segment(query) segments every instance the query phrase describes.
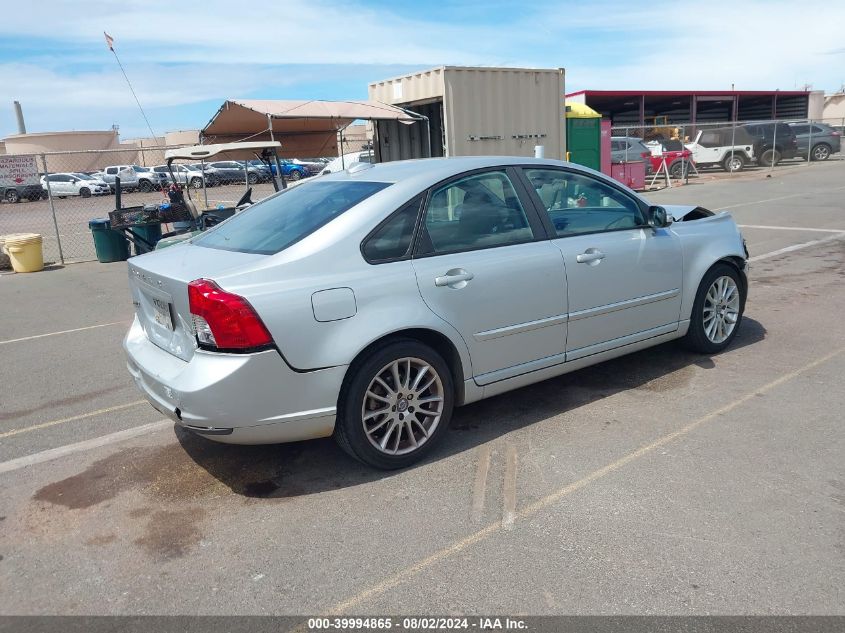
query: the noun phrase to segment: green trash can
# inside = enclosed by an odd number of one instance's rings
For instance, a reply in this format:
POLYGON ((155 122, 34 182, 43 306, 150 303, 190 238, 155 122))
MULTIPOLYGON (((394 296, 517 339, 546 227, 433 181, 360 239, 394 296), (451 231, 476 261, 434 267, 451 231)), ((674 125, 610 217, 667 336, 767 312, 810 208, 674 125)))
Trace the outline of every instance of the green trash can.
POLYGON ((143 243, 137 242, 134 245, 134 249, 135 255, 140 255, 154 250, 157 243, 161 238, 162 232, 160 224, 150 224, 152 225, 136 226, 132 227, 130 230, 150 243, 150 247, 145 246, 143 243))
POLYGON ((89 227, 93 236, 97 258, 100 263, 107 263, 127 260, 129 256, 129 246, 127 241, 121 232, 111 229, 109 218, 97 218, 89 221, 89 227))

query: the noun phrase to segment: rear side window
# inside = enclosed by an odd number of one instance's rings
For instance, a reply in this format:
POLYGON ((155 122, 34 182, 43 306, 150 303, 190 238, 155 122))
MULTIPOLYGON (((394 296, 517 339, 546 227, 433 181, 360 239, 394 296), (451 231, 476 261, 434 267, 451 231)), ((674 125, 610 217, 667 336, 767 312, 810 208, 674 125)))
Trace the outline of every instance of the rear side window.
POLYGON ((319 181, 288 189, 257 204, 220 225, 194 241, 196 245, 224 250, 262 254, 275 254, 304 238, 351 208, 389 185, 381 182, 319 181))
POLYGON ((408 256, 410 252, 414 231, 422 199, 422 195, 406 204, 372 232, 362 245, 362 253, 367 262, 372 264, 398 260, 408 256))

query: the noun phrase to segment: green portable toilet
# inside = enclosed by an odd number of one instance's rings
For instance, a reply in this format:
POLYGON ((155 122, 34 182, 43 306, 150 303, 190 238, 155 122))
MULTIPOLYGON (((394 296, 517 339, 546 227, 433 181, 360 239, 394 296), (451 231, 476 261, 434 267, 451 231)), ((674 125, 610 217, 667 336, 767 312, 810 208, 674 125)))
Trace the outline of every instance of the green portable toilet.
POLYGON ((567 160, 599 171, 601 169, 600 158, 601 115, 585 104, 568 102, 565 104, 566 118, 566 126, 567 160))

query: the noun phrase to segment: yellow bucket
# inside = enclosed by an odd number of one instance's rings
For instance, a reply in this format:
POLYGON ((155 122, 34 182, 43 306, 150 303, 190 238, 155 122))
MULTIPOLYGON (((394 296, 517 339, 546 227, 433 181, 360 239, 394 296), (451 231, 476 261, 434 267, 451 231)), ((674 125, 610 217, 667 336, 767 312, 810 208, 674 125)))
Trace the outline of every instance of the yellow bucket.
POLYGON ((44 268, 42 245, 42 235, 30 233, 3 235, 0 239, 3 243, 3 251, 8 254, 14 271, 19 273, 26 272, 37 272, 44 268))

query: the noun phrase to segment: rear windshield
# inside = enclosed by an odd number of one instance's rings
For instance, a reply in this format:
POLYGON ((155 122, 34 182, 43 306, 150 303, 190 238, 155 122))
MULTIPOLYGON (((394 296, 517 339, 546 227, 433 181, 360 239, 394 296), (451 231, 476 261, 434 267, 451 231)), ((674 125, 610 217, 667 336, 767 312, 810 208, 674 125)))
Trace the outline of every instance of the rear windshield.
POLYGON ((193 241, 195 245, 211 248, 257 254, 275 254, 297 242, 354 206, 390 184, 379 182, 318 181, 288 189, 255 205, 193 241))

